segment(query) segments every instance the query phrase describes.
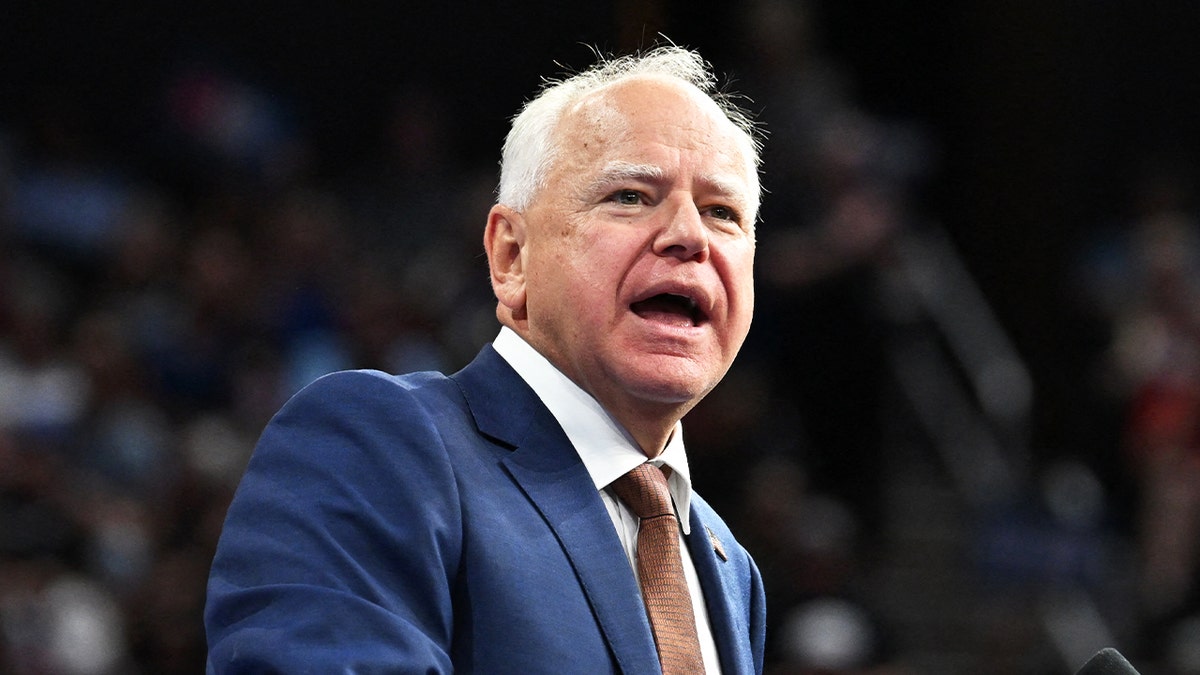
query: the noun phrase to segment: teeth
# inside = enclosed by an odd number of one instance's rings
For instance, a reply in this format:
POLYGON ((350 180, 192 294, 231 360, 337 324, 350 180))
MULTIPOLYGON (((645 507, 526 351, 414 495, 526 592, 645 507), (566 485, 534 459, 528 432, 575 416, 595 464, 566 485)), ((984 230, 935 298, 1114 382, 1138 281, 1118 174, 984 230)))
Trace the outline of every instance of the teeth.
POLYGON ((691 297, 678 294, 665 294, 680 301, 685 309, 691 316, 693 323, 697 322, 700 318, 700 314, 697 302, 691 297))
POLYGON ((676 294, 667 294, 673 297, 678 298, 683 301, 688 308, 693 311, 697 308, 697 304, 695 300, 687 296, 680 295, 676 294))

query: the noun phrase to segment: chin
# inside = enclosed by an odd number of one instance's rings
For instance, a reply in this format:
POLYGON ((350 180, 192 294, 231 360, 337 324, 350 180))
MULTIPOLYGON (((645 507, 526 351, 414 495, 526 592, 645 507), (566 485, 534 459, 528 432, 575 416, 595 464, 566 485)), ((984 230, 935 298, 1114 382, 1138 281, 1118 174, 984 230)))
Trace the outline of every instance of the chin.
POLYGON ((717 383, 710 377, 691 376, 680 369, 672 372, 668 366, 663 369, 657 369, 650 372, 631 374, 626 378, 627 390, 633 392, 637 398, 650 402, 672 405, 693 405, 706 395, 717 383))

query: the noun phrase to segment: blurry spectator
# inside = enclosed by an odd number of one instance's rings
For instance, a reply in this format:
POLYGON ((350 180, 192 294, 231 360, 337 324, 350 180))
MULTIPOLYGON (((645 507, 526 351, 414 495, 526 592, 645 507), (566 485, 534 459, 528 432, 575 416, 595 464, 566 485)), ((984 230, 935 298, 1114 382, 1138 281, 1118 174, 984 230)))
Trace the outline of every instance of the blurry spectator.
POLYGON ((76 260, 89 261, 105 254, 115 230, 130 199, 127 187, 112 168, 85 165, 74 160, 46 161, 43 166, 28 166, 15 178, 10 207, 15 236, 76 260))
POLYGON ((1136 618, 1147 659, 1161 658, 1166 673, 1198 673, 1193 659, 1198 651, 1194 615, 1200 607, 1200 263, 1200 222, 1197 218, 1193 174, 1185 164, 1150 162, 1132 186, 1127 213, 1115 215, 1116 226, 1098 228, 1083 250, 1085 259, 1075 272, 1085 306, 1103 325, 1110 340, 1098 369, 1107 404, 1118 411, 1123 422, 1120 464, 1113 471, 1117 489, 1126 484, 1133 496, 1128 527, 1137 544, 1136 618))
POLYGON ((779 623, 780 639, 784 646, 784 665, 772 672, 790 675, 827 675, 876 672, 871 666, 875 659, 877 635, 872 621, 861 606, 843 599, 833 598, 820 598, 802 604, 788 613, 779 623))
POLYGON ((9 259, 9 328, 7 338, 0 340, 0 426, 19 434, 28 442, 59 450, 69 439, 86 410, 90 393, 83 371, 65 352, 65 334, 69 329, 77 289, 72 286, 69 277, 40 259, 31 257, 9 259))
POLYGON ((183 69, 175 75, 166 92, 164 106, 169 124, 167 129, 171 154, 177 158, 180 150, 186 150, 196 172, 195 179, 224 181, 225 172, 250 181, 251 185, 273 186, 286 184, 306 169, 309 161, 309 149, 282 100, 265 90, 217 68, 202 64, 183 69))
POLYGON ((1116 394, 1127 402, 1126 448, 1140 498, 1136 527, 1142 553, 1141 597, 1149 616, 1161 617, 1179 610, 1194 589, 1200 566, 1200 376, 1200 228, 1192 212, 1192 197, 1183 174, 1153 171, 1139 188, 1129 226, 1107 246, 1093 248, 1106 256, 1092 259, 1089 268, 1093 302, 1111 321, 1113 337, 1109 354, 1116 394))
POLYGON ((5 585, 0 594, 0 633, 4 637, 7 671, 17 675, 40 675, 44 673, 59 675, 116 675, 129 669, 121 608, 114 598, 98 584, 85 578, 63 572, 51 572, 46 568, 13 564, 5 568, 5 585))

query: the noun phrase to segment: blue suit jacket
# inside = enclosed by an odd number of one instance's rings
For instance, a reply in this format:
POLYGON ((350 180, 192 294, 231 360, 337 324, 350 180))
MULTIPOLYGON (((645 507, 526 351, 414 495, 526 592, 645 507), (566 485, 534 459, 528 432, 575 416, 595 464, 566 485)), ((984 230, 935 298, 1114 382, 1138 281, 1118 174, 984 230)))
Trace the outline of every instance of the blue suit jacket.
MULTIPOLYGON (((656 673, 660 669, 634 574, 590 476, 557 422, 527 385, 489 345, 467 368, 450 377, 429 372, 397 377, 371 371, 341 372, 319 379, 288 402, 265 429, 230 508, 211 571, 205 615, 211 673, 656 673)), ((698 496, 693 500, 688 546, 698 572, 725 674, 762 672, 766 605, 757 567, 711 508, 698 496)))

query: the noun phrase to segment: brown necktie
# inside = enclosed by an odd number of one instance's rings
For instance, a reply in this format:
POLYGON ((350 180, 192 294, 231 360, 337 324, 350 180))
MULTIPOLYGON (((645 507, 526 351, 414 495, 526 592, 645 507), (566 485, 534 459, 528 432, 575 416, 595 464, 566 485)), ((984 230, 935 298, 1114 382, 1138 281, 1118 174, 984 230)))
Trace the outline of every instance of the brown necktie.
POLYGON ((649 618, 664 675, 704 673, 691 597, 683 570, 679 541, 679 524, 673 509, 666 477, 659 468, 649 463, 644 463, 615 481, 612 486, 618 496, 640 519, 637 547, 637 567, 645 606, 649 618))

